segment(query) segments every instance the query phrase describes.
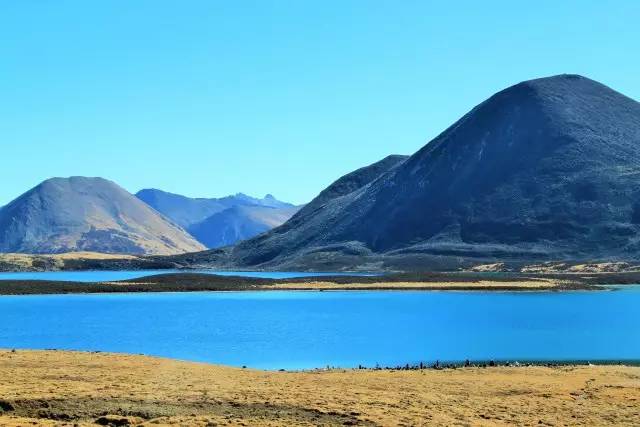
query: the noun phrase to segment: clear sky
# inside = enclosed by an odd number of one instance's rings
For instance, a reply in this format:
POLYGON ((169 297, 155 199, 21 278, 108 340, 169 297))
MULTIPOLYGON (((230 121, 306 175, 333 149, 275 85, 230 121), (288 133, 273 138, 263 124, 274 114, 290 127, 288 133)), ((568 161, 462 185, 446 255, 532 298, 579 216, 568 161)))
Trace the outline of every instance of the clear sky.
POLYGON ((0 2, 0 206, 48 177, 74 175, 101 176, 114 180, 132 192, 149 186, 192 196, 220 196, 241 191, 258 197, 270 192, 283 200, 304 203, 341 175, 392 153, 412 154, 479 102, 496 91, 523 80, 561 73, 579 73, 600 81, 634 98, 640 100, 640 1, 466 1, 288 1, 142 0, 68 1, 23 0, 0 2))

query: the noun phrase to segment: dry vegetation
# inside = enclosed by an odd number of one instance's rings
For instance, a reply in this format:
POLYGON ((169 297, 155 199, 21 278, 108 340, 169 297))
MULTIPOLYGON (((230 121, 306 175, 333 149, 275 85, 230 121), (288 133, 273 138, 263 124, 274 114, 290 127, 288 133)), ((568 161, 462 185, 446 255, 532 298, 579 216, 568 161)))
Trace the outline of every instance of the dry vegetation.
POLYGON ((56 270, 63 269, 67 261, 109 260, 133 260, 139 258, 133 255, 100 253, 94 252, 67 252, 69 253, 51 254, 36 254, 6 253, 0 254, 0 265, 3 264, 7 266, 7 270, 56 270))
POLYGON ((541 274, 568 273, 621 273, 640 272, 640 265, 637 263, 624 262, 620 261, 616 262, 592 262, 588 263, 578 262, 570 262, 548 261, 550 262, 528 264, 526 263, 513 263, 509 264, 502 262, 474 265, 467 270, 473 272, 504 272, 509 271, 513 272, 541 274))
POLYGON ((526 273, 554 273, 558 272, 571 273, 607 273, 630 272, 636 272, 640 270, 640 267, 636 264, 632 264, 625 262, 611 262, 589 263, 577 263, 547 262, 549 263, 527 265, 529 266, 522 267, 521 272, 526 273))
POLYGON ((140 356, 52 351, 1 351, 0 356, 0 409, 0 425, 56 424, 69 426, 98 423, 116 425, 143 424, 287 426, 300 425, 478 425, 640 425, 640 368, 619 366, 466 368, 453 370, 376 371, 364 370, 301 372, 271 372, 232 368, 140 356))
POLYGON ((279 283, 273 286, 272 289, 293 290, 407 290, 516 290, 547 290, 556 288, 563 284, 562 281, 547 279, 542 279, 536 280, 530 279, 511 282, 502 282, 486 280, 481 280, 465 282, 446 281, 430 282, 400 282, 394 282, 380 281, 368 283, 357 283, 337 284, 333 282, 313 281, 302 283, 279 283))

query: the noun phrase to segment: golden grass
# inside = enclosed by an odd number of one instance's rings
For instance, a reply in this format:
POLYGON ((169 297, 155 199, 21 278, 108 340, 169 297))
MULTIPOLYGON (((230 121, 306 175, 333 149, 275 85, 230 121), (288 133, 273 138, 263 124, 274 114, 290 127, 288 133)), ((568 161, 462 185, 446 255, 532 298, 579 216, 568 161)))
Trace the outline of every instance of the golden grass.
POLYGON ((59 254, 46 255, 58 259, 95 259, 99 260, 106 259, 134 259, 138 258, 137 256, 124 254, 112 254, 108 253, 88 252, 80 251, 82 252, 71 252, 59 254))
POLYGON ((96 260, 109 259, 134 259, 139 258, 133 255, 104 253, 80 251, 78 252, 71 252, 56 254, 33 254, 11 253, 4 253, 0 254, 0 259, 8 261, 19 262, 29 262, 35 258, 48 258, 56 260, 94 259, 96 260))
POLYGON ((572 264, 561 262, 548 262, 546 263, 529 265, 521 268, 521 272, 526 273, 540 273, 544 274, 555 273, 607 273, 630 272, 636 272, 640 270, 640 266, 624 262, 604 262, 596 263, 572 264))
POLYGON ((0 414, 0 425, 27 425, 31 422, 42 424, 90 425, 97 420, 139 424, 286 426, 310 425, 378 425, 382 426, 439 425, 482 426, 521 425, 640 425, 640 368, 619 366, 569 367, 467 368, 454 370, 388 371, 343 370, 308 372, 268 372, 129 355, 45 351, 0 351, 0 407, 13 408, 0 414))
POLYGON ((432 290, 451 290, 462 289, 466 290, 475 288, 484 290, 488 289, 499 290, 511 290, 515 289, 538 290, 552 289, 558 287, 561 283, 560 281, 544 279, 537 280, 528 280, 509 282, 505 282, 485 280, 462 282, 385 282, 363 283, 335 284, 337 283, 319 281, 299 283, 280 283, 273 286, 274 289, 293 290, 339 290, 378 289, 401 290, 405 289, 432 290))
POLYGON ((10 265, 12 270, 30 270, 34 269, 39 270, 43 269, 50 270, 55 270, 64 269, 66 262, 77 260, 115 260, 119 259, 124 260, 136 259, 137 257, 133 255, 117 254, 111 254, 91 252, 68 252, 70 253, 52 254, 32 254, 10 253, 0 253, 0 264, 4 263, 10 265))

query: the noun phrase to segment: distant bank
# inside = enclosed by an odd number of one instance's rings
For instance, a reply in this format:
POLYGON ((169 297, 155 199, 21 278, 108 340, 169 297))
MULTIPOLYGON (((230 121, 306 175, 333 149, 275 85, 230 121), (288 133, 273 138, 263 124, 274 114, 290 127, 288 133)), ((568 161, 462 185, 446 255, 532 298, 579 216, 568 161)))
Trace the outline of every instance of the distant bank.
POLYGON ((556 291, 601 289, 598 285, 614 284, 619 285, 640 283, 640 273, 563 274, 517 273, 496 274, 471 272, 429 273, 409 273, 374 276, 339 275, 333 276, 314 276, 277 279, 254 277, 228 276, 184 272, 161 274, 121 281, 85 282, 41 280, 0 280, 0 295, 8 295, 94 293, 231 291, 326 291, 353 290, 426 291, 449 290, 472 291, 556 291))

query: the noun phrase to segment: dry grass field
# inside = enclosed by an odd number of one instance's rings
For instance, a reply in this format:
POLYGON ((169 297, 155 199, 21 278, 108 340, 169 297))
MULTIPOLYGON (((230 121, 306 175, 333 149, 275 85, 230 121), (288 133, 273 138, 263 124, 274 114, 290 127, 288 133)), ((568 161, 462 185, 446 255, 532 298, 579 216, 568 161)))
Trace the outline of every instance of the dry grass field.
POLYGON ((343 370, 300 372, 273 372, 234 368, 133 355, 52 351, 5 351, 0 351, 0 425, 18 426, 31 425, 201 425, 272 426, 325 425, 402 426, 425 425, 492 426, 640 425, 640 367, 617 366, 460 368, 441 370, 343 370))

